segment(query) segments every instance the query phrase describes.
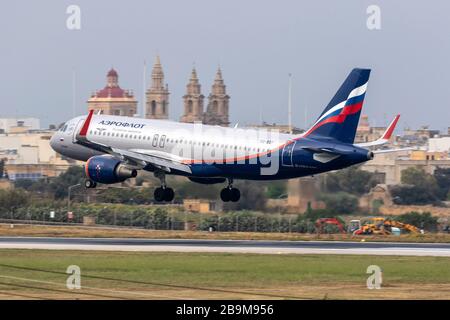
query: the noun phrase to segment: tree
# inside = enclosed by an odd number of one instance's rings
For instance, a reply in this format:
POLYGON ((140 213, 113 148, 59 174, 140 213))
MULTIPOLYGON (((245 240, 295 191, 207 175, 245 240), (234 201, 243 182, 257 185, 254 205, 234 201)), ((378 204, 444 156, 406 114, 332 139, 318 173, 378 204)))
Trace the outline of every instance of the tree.
POLYGON ((435 189, 437 187, 437 183, 435 178, 431 175, 425 172, 425 170, 421 168, 415 167, 411 167, 406 169, 401 172, 401 181, 403 184, 407 184, 417 186, 423 186, 430 187, 435 189))
POLYGON ((367 193, 377 184, 377 180, 375 174, 370 172, 364 171, 355 166, 333 173, 329 173, 323 176, 322 184, 325 192, 338 192, 342 191, 356 195, 361 195, 367 193))
POLYGON ((450 168, 436 168, 433 175, 436 180, 439 189, 438 193, 439 199, 444 200, 444 201, 450 199, 450 168))
POLYGON ((391 193, 396 204, 433 204, 439 202, 439 188, 435 177, 425 172, 423 169, 411 167, 402 171, 401 181, 403 185, 391 187, 391 193))
POLYGON ((0 159, 0 179, 3 178, 5 169, 5 159, 0 159))
POLYGON ((397 185, 391 187, 390 191, 393 198, 395 204, 404 205, 422 205, 426 204, 435 203, 436 197, 432 194, 426 189, 422 187, 409 185, 397 185))
POLYGON ((82 182, 85 177, 85 174, 83 168, 79 166, 72 166, 68 170, 57 177, 45 179, 41 179, 36 181, 28 180, 17 180, 15 183, 16 188, 21 188, 29 191, 36 192, 43 194, 47 194, 54 197, 56 199, 61 199, 67 197, 68 191, 68 187, 82 182))
MULTIPOLYGON (((238 180, 234 185, 239 189, 241 193, 241 199, 237 202, 230 202, 224 203, 224 210, 264 210, 266 206, 266 202, 267 200, 265 194, 264 186, 258 182, 246 180, 238 180)), ((215 196, 217 199, 217 194, 215 196)))
POLYGON ((324 194, 320 196, 320 200, 324 201, 326 206, 326 211, 330 214, 336 215, 347 214, 345 215, 356 213, 358 208, 358 198, 351 194, 343 192, 337 192, 339 193, 328 194, 324 194))
POLYGON ((0 190, 0 214, 4 214, 13 213, 17 208, 25 206, 28 204, 29 198, 28 194, 24 190, 16 189, 9 190, 0 190))

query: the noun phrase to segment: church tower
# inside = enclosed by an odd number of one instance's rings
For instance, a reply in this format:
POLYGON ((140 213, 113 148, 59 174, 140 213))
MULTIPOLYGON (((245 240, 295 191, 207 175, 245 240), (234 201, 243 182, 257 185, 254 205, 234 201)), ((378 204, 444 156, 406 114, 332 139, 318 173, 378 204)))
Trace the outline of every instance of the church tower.
POLYGON ((116 115, 133 117, 137 111, 137 102, 131 90, 125 90, 120 87, 118 80, 119 76, 116 70, 112 68, 107 74, 106 81, 106 86, 102 89, 92 93, 87 103, 88 105, 88 110, 94 110, 95 114, 99 112, 106 115, 116 115))
POLYGON ((201 94, 201 86, 199 82, 195 68, 193 68, 189 82, 186 87, 187 87, 187 93, 183 96, 184 104, 184 113, 180 120, 182 122, 192 123, 203 120, 203 113, 204 105, 203 103, 204 99, 204 95, 201 94))
POLYGON ((229 126, 229 101, 230 97, 226 93, 226 87, 223 80, 222 75, 220 67, 217 71, 215 79, 212 88, 211 92, 208 98, 208 104, 206 113, 204 115, 204 122, 205 124, 225 126, 229 126))
POLYGON ((153 67, 152 74, 151 85, 146 94, 146 100, 145 117, 153 119, 168 119, 169 97, 168 85, 164 83, 164 75, 160 61, 159 55, 158 57, 157 55, 155 63, 153 67))

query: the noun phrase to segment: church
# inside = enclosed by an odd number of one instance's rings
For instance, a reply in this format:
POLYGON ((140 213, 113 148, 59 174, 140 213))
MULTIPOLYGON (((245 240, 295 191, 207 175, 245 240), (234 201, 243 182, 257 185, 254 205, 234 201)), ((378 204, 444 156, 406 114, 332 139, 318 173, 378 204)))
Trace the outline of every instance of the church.
MULTIPOLYGON (((195 67, 193 68, 188 82, 186 86, 186 92, 183 98, 183 114, 180 119, 181 122, 191 123, 198 122, 211 125, 229 126, 229 101, 230 97, 226 92, 226 86, 223 79, 221 69, 218 68, 209 94, 207 100, 206 110, 205 107, 205 97, 201 91, 201 87, 195 67)), ((132 116, 137 113, 137 101, 130 90, 121 89, 118 83, 118 74, 116 70, 112 69, 107 73, 107 83, 104 89, 98 91, 92 94, 88 102, 88 110, 92 109, 96 112, 100 111, 103 114, 128 116, 132 116)), ((144 117, 151 119, 169 119, 169 90, 168 85, 164 80, 164 74, 159 55, 157 56, 152 71, 150 85, 145 94, 146 98, 144 117)))

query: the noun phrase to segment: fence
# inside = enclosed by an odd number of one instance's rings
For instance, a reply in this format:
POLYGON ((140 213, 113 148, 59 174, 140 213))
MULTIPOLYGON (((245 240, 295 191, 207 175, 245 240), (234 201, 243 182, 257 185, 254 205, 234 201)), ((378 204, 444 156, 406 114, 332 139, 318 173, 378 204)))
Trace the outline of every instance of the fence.
POLYGON ((65 210, 55 210, 51 216, 49 208, 34 208, 10 213, 0 213, 0 221, 4 222, 58 225, 83 225, 83 218, 87 216, 94 220, 96 225, 104 226, 136 228, 156 230, 191 230, 233 232, 278 232, 282 233, 295 232, 305 233, 316 231, 313 222, 300 219, 292 215, 286 216, 270 214, 261 214, 244 211, 225 213, 219 215, 199 214, 184 212, 166 212, 164 208, 154 208, 150 210, 138 208, 130 212, 123 212, 116 210, 103 209, 99 210, 75 210, 71 220, 65 210))

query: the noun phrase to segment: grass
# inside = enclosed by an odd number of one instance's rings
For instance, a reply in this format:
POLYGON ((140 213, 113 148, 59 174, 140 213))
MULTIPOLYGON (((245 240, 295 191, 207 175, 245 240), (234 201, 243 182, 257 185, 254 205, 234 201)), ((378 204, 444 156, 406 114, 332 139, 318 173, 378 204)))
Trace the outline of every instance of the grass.
POLYGON ((45 298, 102 298, 106 295, 118 298, 199 298, 208 299, 223 298, 240 299, 267 298, 348 299, 401 298, 450 299, 450 258, 438 257, 355 256, 351 255, 282 255, 195 253, 156 253, 24 250, 15 250, 5 249, 0 251, 0 298, 18 298, 13 294, 45 298), (78 265, 81 269, 83 289, 77 294, 65 288, 66 270, 69 265, 78 265), (381 290, 370 290, 366 289, 367 267, 373 264, 380 266, 383 270, 383 286, 381 290), (23 269, 14 269, 4 265, 50 270, 58 273, 48 273, 23 269), (41 288, 62 290, 62 292, 55 292, 41 288), (95 276, 110 280, 86 277, 95 276), (21 285, 26 287, 15 287, 21 285))
POLYGON ((52 237, 84 237, 103 238, 107 237, 112 238, 163 238, 186 239, 225 239, 248 240, 327 240, 354 241, 366 241, 370 242, 379 241, 404 242, 437 242, 446 243, 450 242, 450 234, 406 234, 399 236, 384 236, 380 235, 370 236, 353 236, 349 234, 324 234, 320 235, 314 234, 284 233, 242 232, 221 232, 189 231, 156 230, 140 229, 112 228, 73 226, 55 226, 33 225, 24 225, 16 224, 12 229, 10 224, 0 224, 0 236, 29 236, 52 237))

